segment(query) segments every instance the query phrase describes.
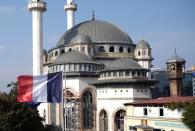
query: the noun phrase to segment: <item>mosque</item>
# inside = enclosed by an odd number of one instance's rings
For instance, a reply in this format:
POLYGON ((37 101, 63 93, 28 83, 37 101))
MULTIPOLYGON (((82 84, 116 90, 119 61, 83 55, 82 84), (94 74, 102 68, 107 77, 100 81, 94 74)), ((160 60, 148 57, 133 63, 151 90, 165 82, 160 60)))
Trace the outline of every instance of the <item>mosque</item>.
MULTIPOLYGON (((64 124, 66 130, 73 131, 81 130, 84 131, 124 131, 124 117, 126 110, 124 103, 135 102, 143 100, 151 99, 151 90, 156 82, 157 81, 151 79, 150 75, 152 63, 152 50, 149 43, 144 40, 140 40, 137 44, 133 42, 128 34, 115 25, 111 23, 101 20, 96 20, 94 16, 89 20, 80 23, 75 25, 74 22, 74 13, 77 9, 77 6, 74 2, 74 0, 67 0, 67 4, 63 7, 67 13, 67 29, 56 44, 48 51, 44 50, 42 56, 40 63, 43 63, 42 72, 46 74, 62 71, 63 73, 63 77, 64 101, 65 123, 62 123, 62 119, 60 119, 63 114, 59 104, 44 104, 39 107, 40 114, 46 117, 45 124, 61 125, 64 124)), ((42 14, 46 9, 46 3, 42 0, 31 0, 28 7, 32 14, 36 17, 38 11, 41 20, 38 22, 42 23, 42 14)), ((33 26, 35 32, 34 37, 43 30, 36 30, 37 23, 35 22, 33 26)), ((37 54, 33 52, 33 58, 39 57, 37 54)), ((33 73, 36 74, 34 67, 35 65, 33 61, 33 73)), ((42 38, 40 34, 40 42, 42 38)))

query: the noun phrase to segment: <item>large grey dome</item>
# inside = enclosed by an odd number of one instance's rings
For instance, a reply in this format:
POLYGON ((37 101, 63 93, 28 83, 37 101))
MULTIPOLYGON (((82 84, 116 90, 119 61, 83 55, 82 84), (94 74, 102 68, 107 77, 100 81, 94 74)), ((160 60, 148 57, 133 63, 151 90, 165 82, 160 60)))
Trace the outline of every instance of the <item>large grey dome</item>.
POLYGON ((73 50, 68 52, 61 54, 63 55, 58 56, 54 62, 54 64, 59 64, 74 63, 96 63, 94 62, 93 62, 92 58, 87 55, 83 53, 78 51, 73 50))
POLYGON ((80 34, 84 34, 90 37, 93 43, 122 43, 133 44, 133 43, 131 39, 128 35, 128 34, 124 32, 114 25, 110 23, 104 21, 94 20, 89 20, 91 21, 86 21, 79 24, 75 26, 69 30, 64 33, 64 34, 60 39, 57 45, 57 47, 62 46, 68 44, 70 44, 72 40, 80 34))
POLYGON ((92 42, 91 38, 87 35, 83 34, 78 34, 77 36, 72 39, 70 43, 75 44, 84 44, 82 43, 87 44, 93 43, 92 42))
POLYGON ((143 69, 137 62, 131 59, 127 58, 121 58, 123 59, 118 59, 111 62, 107 65, 105 70, 120 70, 123 69, 121 70, 126 69, 143 69))

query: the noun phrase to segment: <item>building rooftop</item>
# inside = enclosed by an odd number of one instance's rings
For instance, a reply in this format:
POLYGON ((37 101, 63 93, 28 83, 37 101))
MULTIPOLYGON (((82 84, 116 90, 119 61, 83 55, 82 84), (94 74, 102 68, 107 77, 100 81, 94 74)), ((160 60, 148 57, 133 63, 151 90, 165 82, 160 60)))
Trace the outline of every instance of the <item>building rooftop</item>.
POLYGON ((93 43, 120 43, 133 44, 132 40, 131 39, 128 35, 128 34, 124 32, 116 26, 110 23, 104 21, 96 20, 89 20, 91 21, 86 21, 76 25, 72 28, 64 33, 64 35, 62 36, 57 44, 57 47, 65 45, 70 44, 72 40, 76 38, 77 36, 81 34, 89 36, 93 43))
POLYGON ((170 97, 163 97, 155 99, 146 100, 138 102, 128 103, 123 104, 125 105, 129 105, 140 106, 155 105, 164 105, 169 103, 173 103, 174 101, 174 103, 181 102, 190 102, 194 100, 195 100, 195 97, 191 96, 174 96, 170 97))
POLYGON ((95 63, 91 57, 83 53, 78 51, 73 50, 65 53, 64 53, 57 57, 53 64, 59 64, 74 63, 95 63))
POLYGON ((124 78, 118 79, 120 78, 114 79, 115 78, 111 79, 104 79, 95 81, 90 83, 90 84, 97 85, 106 84, 110 84, 125 83, 139 83, 140 84, 141 83, 154 85, 152 84, 157 83, 157 81, 155 80, 142 79, 138 79, 134 78, 135 79, 129 78, 124 78))
POLYGON ((127 58, 124 58, 120 59, 114 60, 109 63, 104 70, 114 70, 129 69, 143 69, 144 71, 144 68, 143 68, 135 61, 131 59, 127 58))
POLYGON ((176 54, 176 55, 168 59, 167 62, 168 63, 178 62, 185 63, 185 59, 182 58, 176 54))

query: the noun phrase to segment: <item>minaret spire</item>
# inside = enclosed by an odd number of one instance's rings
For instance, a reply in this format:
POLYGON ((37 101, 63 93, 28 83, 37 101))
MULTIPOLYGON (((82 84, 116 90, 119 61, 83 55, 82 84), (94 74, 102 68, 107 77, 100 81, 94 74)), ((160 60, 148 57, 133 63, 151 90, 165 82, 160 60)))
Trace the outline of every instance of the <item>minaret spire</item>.
POLYGON ((74 13, 77 9, 77 6, 74 2, 74 0, 67 0, 67 4, 64 6, 64 8, 67 13, 67 30, 73 27, 74 25, 75 20, 74 19, 74 13))
POLYGON ((95 20, 95 12, 96 11, 92 10, 92 20, 95 20))
POLYGON ((32 15, 32 35, 33 59, 33 75, 39 75, 43 73, 42 71, 43 67, 42 60, 43 40, 43 29, 42 24, 43 26, 42 17, 44 11, 45 13, 46 9, 46 2, 45 4, 44 0, 30 0, 28 7, 29 11, 31 11, 32 15))

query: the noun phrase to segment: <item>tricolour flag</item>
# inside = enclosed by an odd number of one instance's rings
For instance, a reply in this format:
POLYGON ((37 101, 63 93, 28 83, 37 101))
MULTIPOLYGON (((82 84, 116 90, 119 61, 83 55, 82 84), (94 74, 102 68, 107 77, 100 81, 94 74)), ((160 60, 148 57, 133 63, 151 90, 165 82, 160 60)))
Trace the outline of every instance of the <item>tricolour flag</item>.
POLYGON ((56 73, 53 73, 45 75, 35 76, 25 76, 27 75, 19 76, 18 79, 18 90, 17 101, 20 102, 47 102, 56 103, 61 102, 62 92, 62 73, 60 72, 56 73))

